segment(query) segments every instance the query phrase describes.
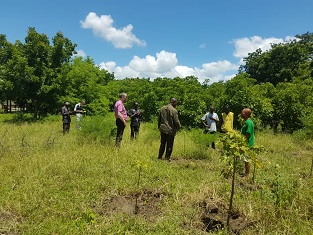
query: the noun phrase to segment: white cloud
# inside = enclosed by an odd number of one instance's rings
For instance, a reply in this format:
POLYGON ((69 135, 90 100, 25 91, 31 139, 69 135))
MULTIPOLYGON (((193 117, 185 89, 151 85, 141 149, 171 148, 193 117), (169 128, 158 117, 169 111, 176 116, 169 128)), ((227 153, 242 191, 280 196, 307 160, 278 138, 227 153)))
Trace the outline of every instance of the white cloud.
POLYGON ((78 56, 85 57, 87 56, 85 52, 82 50, 76 50, 77 54, 72 55, 75 57, 80 57, 78 56))
POLYGON ((236 76, 239 68, 239 65, 243 63, 243 58, 247 56, 249 52, 252 52, 260 48, 265 51, 271 48, 271 44, 276 43, 282 43, 296 39, 293 37, 286 37, 286 39, 274 38, 264 38, 257 36, 249 38, 242 38, 232 41, 235 47, 233 55, 238 62, 239 63, 232 63, 227 60, 223 60, 212 62, 202 64, 200 67, 189 67, 185 65, 180 65, 176 56, 176 53, 168 52, 163 50, 156 54, 156 56, 148 55, 143 58, 136 56, 134 56, 127 66, 121 67, 114 62, 104 62, 99 65, 110 72, 114 72, 116 79, 123 79, 127 77, 152 78, 152 80, 158 77, 166 77, 170 78, 179 77, 183 78, 187 76, 196 76, 201 83, 207 79, 209 79, 209 84, 220 81, 226 81, 231 79, 236 76))
POLYGON ((199 48, 202 49, 206 48, 206 44, 200 44, 199 48))
POLYGON ((138 56, 134 56, 134 58, 130 61, 129 66, 131 68, 136 71, 141 72, 149 72, 160 73, 160 74, 169 70, 173 67, 176 66, 178 61, 175 53, 167 52, 163 50, 162 52, 156 53, 156 58, 150 55, 148 55, 144 58, 139 58, 138 56))
POLYGON ((179 77, 194 76, 198 77, 200 83, 206 79, 210 79, 210 83, 216 82, 222 80, 229 80, 229 75, 222 75, 230 71, 234 72, 238 70, 238 65, 235 65, 226 60, 204 64, 203 63, 202 68, 193 68, 186 66, 178 65, 178 60, 175 53, 167 52, 163 50, 162 52, 156 53, 156 57, 149 55, 148 54, 145 58, 141 58, 135 55, 128 65, 123 67, 117 66, 115 62, 104 62, 100 63, 100 67, 105 69, 110 72, 114 72, 116 79, 123 79, 127 77, 151 78, 152 80, 158 77, 166 77, 170 78, 179 77))
POLYGON ((224 61, 220 61, 203 64, 201 69, 197 68, 195 70, 195 76, 199 78, 199 80, 204 81, 205 79, 209 79, 211 83, 221 81, 229 80, 229 75, 225 75, 230 72, 232 72, 233 73, 238 70, 238 65, 232 63, 226 60, 222 60, 224 61))
POLYGON ((134 43, 140 46, 146 46, 146 42, 137 38, 132 32, 133 26, 129 24, 121 29, 116 29, 118 28, 113 27, 113 18, 109 15, 105 15, 97 16, 97 13, 91 12, 87 15, 85 20, 80 22, 82 28, 87 29, 92 29, 93 33, 98 36, 104 39, 113 44, 115 48, 120 48, 124 49, 133 47, 134 43))
POLYGON ((263 52, 270 49, 272 44, 283 43, 294 39, 296 38, 288 36, 284 39, 271 37, 272 38, 263 38, 259 36, 252 36, 254 37, 246 38, 248 37, 236 39, 231 42, 235 45, 235 50, 233 54, 234 57, 241 59, 248 56, 248 52, 249 53, 253 52, 260 48, 263 52))

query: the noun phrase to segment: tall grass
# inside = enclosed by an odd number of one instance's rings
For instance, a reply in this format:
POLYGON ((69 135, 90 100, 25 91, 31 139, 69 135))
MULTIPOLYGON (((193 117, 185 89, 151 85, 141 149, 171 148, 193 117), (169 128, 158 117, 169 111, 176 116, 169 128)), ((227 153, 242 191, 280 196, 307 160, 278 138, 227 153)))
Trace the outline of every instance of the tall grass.
MULTIPOLYGON (((208 234, 201 220, 202 210, 198 203, 204 202, 217 202, 227 205, 230 191, 230 182, 220 174, 225 166, 220 160, 220 150, 208 147, 211 137, 203 134, 201 130, 183 130, 176 135, 171 163, 157 160, 159 144, 159 134, 155 123, 142 123, 138 139, 131 141, 129 125, 126 127, 121 148, 114 148, 114 120, 113 116, 101 117, 84 117, 81 130, 75 130, 75 119, 69 134, 63 135, 60 117, 49 117, 47 121, 36 123, 16 123, 6 122, 13 117, 0 114, 1 125, 0 134, 0 234, 168 234, 208 234), (139 206, 139 214, 128 212, 123 200, 139 194, 147 197, 139 206), (145 163, 146 167, 142 169, 139 187, 138 186, 138 169, 133 165, 137 162, 145 163), (159 195, 157 203, 146 212, 145 206, 157 199, 154 195, 159 195), (116 199, 121 199, 119 207, 114 209, 112 205, 116 199)), ((313 178, 308 176, 312 150, 305 148, 306 142, 299 143, 290 135, 272 135, 272 133, 256 133, 256 143, 266 147, 267 152, 260 156, 264 169, 258 170, 255 184, 248 179, 239 178, 234 199, 234 206, 252 225, 241 231, 240 234, 312 234, 313 200, 313 178)), ((217 234, 228 234, 223 229, 217 234)), ((135 206, 135 197, 132 201, 135 206)))

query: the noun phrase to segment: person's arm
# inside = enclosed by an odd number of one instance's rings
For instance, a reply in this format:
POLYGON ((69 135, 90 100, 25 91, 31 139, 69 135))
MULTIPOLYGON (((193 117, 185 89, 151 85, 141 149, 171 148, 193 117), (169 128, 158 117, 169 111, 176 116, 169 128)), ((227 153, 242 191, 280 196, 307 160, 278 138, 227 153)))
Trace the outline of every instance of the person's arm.
POLYGON ((233 123, 234 117, 234 113, 231 113, 231 128, 233 131, 233 123))
POLYGON ((71 114, 71 110, 70 112, 69 109, 66 109, 62 107, 61 113, 62 111, 62 116, 66 116, 71 114))
POLYGON ((210 124, 209 126, 205 120, 203 121, 202 119, 202 124, 203 122, 204 126, 209 128, 210 126, 210 124))
POLYGON ((131 118, 137 116, 135 115, 140 115, 140 111, 138 109, 136 112, 135 110, 131 116, 130 115, 131 118))
POLYGON ((118 116, 119 118, 124 124, 126 127, 126 120, 124 120, 123 116, 119 110, 118 112, 118 116))
POLYGON ((212 120, 216 122, 219 122, 219 119, 217 115, 216 115, 214 119, 213 115, 214 116, 213 114, 210 118, 212 120))
POLYGON ((116 108, 117 115, 118 117, 124 124, 126 127, 126 120, 124 120, 124 118, 122 114, 121 115, 122 107, 121 109, 121 104, 119 104, 116 108))
POLYGON ((161 120, 161 110, 159 111, 158 120, 158 130, 160 128, 161 120))
POLYGON ((174 123, 178 131, 181 127, 181 126, 178 116, 178 112, 177 111, 173 113, 173 117, 174 123))
POLYGON ((251 122, 247 123, 246 136, 247 141, 249 141, 251 134, 253 131, 251 123, 249 123, 251 122))
POLYGON ((206 115, 204 115, 201 119, 203 124, 204 124, 205 127, 210 128, 210 124, 209 126, 206 120, 206 115))
MULTIPOLYGON (((77 107, 81 105, 77 104, 76 103, 74 110, 75 113, 83 113, 85 112, 81 109, 76 109, 79 108, 77 107)), ((81 106, 81 108, 82 108, 82 107, 81 106)))
POLYGON ((65 110, 63 106, 61 109, 61 115, 64 116, 65 114, 65 110))

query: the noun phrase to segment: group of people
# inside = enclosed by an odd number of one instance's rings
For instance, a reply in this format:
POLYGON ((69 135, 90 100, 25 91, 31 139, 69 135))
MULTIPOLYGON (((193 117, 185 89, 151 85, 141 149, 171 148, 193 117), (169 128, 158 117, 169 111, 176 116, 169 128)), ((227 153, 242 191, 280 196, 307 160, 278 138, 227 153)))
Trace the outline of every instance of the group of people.
POLYGON ((82 117, 85 112, 83 109, 83 107, 85 104, 85 100, 81 100, 80 102, 76 104, 73 111, 72 111, 68 108, 72 105, 68 102, 65 102, 64 105, 61 109, 62 120, 63 126, 63 134, 68 133, 70 129, 71 119, 71 115, 74 114, 75 114, 76 118, 76 129, 80 129, 80 121, 82 117))
MULTIPOLYGON (((160 108, 158 119, 158 128, 161 136, 158 159, 162 159, 165 151, 165 158, 167 161, 171 161, 171 154, 172 154, 175 136, 181 127, 181 126, 176 108, 178 102, 176 98, 171 98, 169 104, 160 108)), ((126 127, 128 118, 130 117, 131 139, 134 139, 138 137, 140 126, 141 112, 138 108, 138 102, 133 103, 133 108, 131 108, 128 113, 124 105, 127 100, 127 94, 122 92, 119 96, 119 100, 114 105, 114 112, 116 120, 116 124, 117 130, 115 143, 116 147, 120 147, 125 127, 126 127)), ((70 103, 66 101, 61 111, 63 119, 63 133, 69 132, 71 119, 70 115, 73 113, 76 115, 76 129, 80 128, 79 122, 84 112, 83 109, 85 102, 83 99, 80 103, 76 104, 73 112, 69 109, 70 103)), ((247 142, 250 147, 254 146, 254 125, 251 116, 252 113, 250 109, 246 108, 241 111, 241 116, 245 121, 243 126, 241 132, 246 138, 247 142)), ((215 108, 211 105, 209 112, 204 115, 201 119, 205 127, 204 134, 215 134, 217 131, 217 123, 220 123, 219 116, 215 112, 215 108)), ((233 131, 233 127, 234 113, 230 111, 229 105, 226 105, 222 114, 221 127, 222 134, 233 131)), ((245 163, 245 174, 248 175, 250 171, 250 164, 246 158, 242 158, 245 163)), ((213 140, 211 147, 215 150, 215 144, 213 140)))
MULTIPOLYGON (((165 151, 165 160, 171 161, 170 157, 173 150, 173 146, 176 133, 181 127, 181 126, 176 108, 178 102, 176 98, 171 98, 169 104, 162 107, 159 112, 158 121, 158 129, 159 129, 161 138, 159 150, 158 159, 162 159, 165 151)), ((140 123, 139 124, 140 112, 138 109, 138 103, 134 103, 134 108, 127 113, 124 103, 127 99, 127 93, 121 93, 117 102, 115 103, 114 108, 116 120, 117 131, 116 142, 116 147, 120 146, 126 122, 129 116, 131 117, 131 138, 134 138, 138 135, 140 123)), ((254 125, 251 116, 252 113, 250 109, 246 108, 241 111, 241 116, 245 121, 243 126, 240 132, 246 137, 247 143, 251 148, 254 144, 254 125)), ((201 119, 205 127, 204 133, 213 134, 217 133, 217 123, 220 122, 219 118, 212 105, 209 112, 204 115, 201 119)), ((225 133, 233 131, 233 127, 234 113, 230 111, 229 105, 226 105, 222 114, 221 132, 225 133)), ((245 163, 245 174, 248 175, 250 171, 250 164, 246 158, 242 158, 245 163)), ((212 148, 215 149, 214 140, 211 144, 212 148)))
MULTIPOLYGON (((177 99, 171 97, 169 105, 163 106, 160 110, 158 120, 158 127, 161 133, 161 141, 159 151, 158 159, 161 159, 165 151, 165 158, 170 162, 170 157, 173 149, 174 139, 176 133, 181 127, 176 108, 177 103, 177 99)), ((120 147, 124 131, 129 116, 131 119, 130 128, 131 126, 131 139, 136 138, 139 133, 140 121, 141 113, 138 108, 138 104, 139 103, 135 102, 133 107, 128 113, 124 105, 127 99, 127 94, 122 92, 119 96, 119 100, 114 104, 114 110, 116 121, 117 132, 115 146, 120 147)))
MULTIPOLYGON (((244 120, 244 123, 241 130, 241 134, 243 134, 246 138, 247 142, 249 146, 250 147, 254 146, 254 124, 251 118, 251 114, 252 114, 251 110, 248 108, 246 108, 241 111, 241 118, 245 119, 244 120)), ((204 133, 216 134, 217 130, 217 123, 219 122, 219 118, 217 114, 216 115, 215 110, 213 106, 211 106, 210 109, 209 113, 206 113, 202 118, 203 123, 205 127, 206 128, 204 133)), ((221 129, 222 133, 225 133, 233 131, 233 127, 234 113, 229 111, 231 110, 227 104, 224 108, 224 112, 222 114, 222 120, 221 129)), ((250 171, 250 164, 248 160, 247 160, 244 156, 242 160, 245 162, 245 175, 248 175, 250 171)), ((212 148, 215 149, 215 144, 213 140, 212 144, 212 148)))

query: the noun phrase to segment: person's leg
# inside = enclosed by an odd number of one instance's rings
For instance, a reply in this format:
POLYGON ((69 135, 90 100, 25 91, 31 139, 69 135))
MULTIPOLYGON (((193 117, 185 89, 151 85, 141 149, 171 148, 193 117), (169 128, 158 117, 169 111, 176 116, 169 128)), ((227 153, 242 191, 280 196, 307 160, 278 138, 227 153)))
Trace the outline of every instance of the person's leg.
POLYGON ((80 122, 82 115, 80 114, 76 114, 76 129, 80 129, 80 122))
POLYGON ((139 126, 135 126, 134 128, 135 138, 137 138, 139 134, 139 126))
POLYGON ((63 134, 65 134, 67 129, 66 127, 66 123, 63 123, 63 134))
POLYGON ((125 126, 123 122, 119 119, 116 119, 117 132, 116 139, 116 144, 115 142, 116 147, 120 147, 120 146, 122 139, 123 134, 125 126))
POLYGON ((245 174, 246 176, 249 175, 250 171, 250 163, 249 162, 245 162, 245 174))
POLYGON ((175 136, 171 135, 167 135, 167 142, 166 151, 165 158, 168 160, 170 160, 170 157, 172 153, 173 149, 174 140, 175 136))
POLYGON ((63 123, 63 134, 68 133, 70 128, 70 123, 63 123))
POLYGON ((167 139, 167 135, 161 132, 160 131, 161 137, 159 152, 158 159, 162 159, 162 157, 164 153, 167 139))
POLYGON ((250 172, 250 164, 247 158, 245 157, 247 156, 243 156, 241 160, 244 161, 245 167, 245 174, 242 176, 248 176, 250 172))
POLYGON ((131 139, 132 141, 135 137, 135 126, 130 126, 131 128, 131 139))
POLYGON ((215 138, 214 134, 217 132, 212 131, 214 132, 210 132, 211 135, 212 133, 213 141, 211 145, 214 150, 215 148, 214 136, 215 138))

